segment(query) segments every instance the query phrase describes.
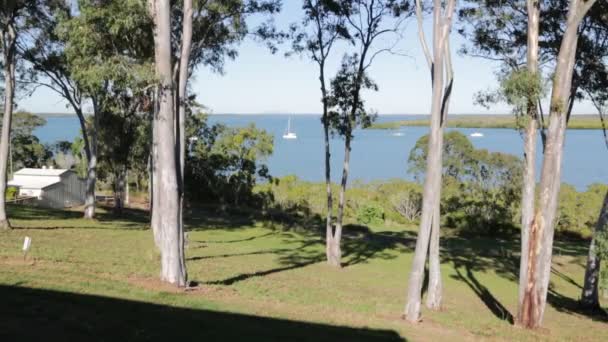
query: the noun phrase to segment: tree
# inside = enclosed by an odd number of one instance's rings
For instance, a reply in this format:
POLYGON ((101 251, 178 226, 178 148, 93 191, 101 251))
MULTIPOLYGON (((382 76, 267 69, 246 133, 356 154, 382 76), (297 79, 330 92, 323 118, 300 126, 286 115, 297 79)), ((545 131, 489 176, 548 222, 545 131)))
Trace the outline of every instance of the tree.
POLYGON ((41 79, 34 82, 53 90, 68 101, 80 119, 83 148, 87 162, 87 178, 85 208, 85 217, 92 218, 95 210, 95 186, 98 175, 98 140, 104 113, 131 112, 136 109, 145 98, 149 97, 147 89, 152 83, 152 47, 148 43, 152 38, 150 18, 146 14, 145 4, 139 0, 101 2, 88 0, 79 0, 77 15, 71 16, 69 9, 62 8, 47 20, 47 27, 36 39, 41 48, 33 48, 25 51, 25 55, 41 79), (93 111, 90 121, 83 111, 85 98, 91 100, 93 111), (129 104, 125 104, 125 99, 134 99, 129 104))
POLYGON ((84 66, 74 62, 74 46, 83 42, 77 40, 88 26, 79 25, 84 24, 98 4, 86 0, 82 0, 73 4, 63 1, 45 1, 42 5, 41 10, 44 16, 40 21, 36 31, 29 37, 33 44, 19 45, 19 53, 30 66, 27 82, 37 87, 44 87, 52 91, 67 101, 76 114, 79 120, 87 164, 84 217, 90 219, 94 218, 95 212, 95 191, 97 175, 97 125, 87 125, 84 107, 86 103, 86 98, 93 102, 93 117, 97 119, 100 102, 99 97, 103 95, 104 91, 103 87, 92 88, 77 79, 78 68, 84 66), (71 6, 77 6, 80 13, 79 18, 73 19, 71 6), (63 28, 71 22, 77 22, 67 30, 63 28), (66 45, 70 45, 72 51, 66 53, 66 45))
MULTIPOLYGON (((201 0, 193 1, 172 1, 171 36, 176 39, 171 45, 172 51, 173 69, 172 78, 175 84, 174 95, 176 137, 176 149, 179 157, 178 178, 180 197, 180 206, 183 205, 183 176, 186 159, 185 153, 187 143, 185 133, 185 127, 187 108, 190 98, 188 91, 188 80, 195 69, 201 65, 207 66, 217 72, 223 72, 223 66, 226 58, 234 59, 238 54, 234 46, 243 40, 247 35, 251 35, 267 42, 272 51, 277 50, 270 41, 283 36, 276 32, 273 25, 263 22, 252 29, 247 26, 245 21, 250 15, 261 14, 271 15, 277 13, 281 7, 281 0, 227 0, 205 1, 201 0)), ((159 184, 158 175, 154 171, 159 167, 155 164, 158 160, 155 127, 153 129, 151 164, 152 202, 152 218, 151 223, 155 237, 158 242, 158 211, 154 210, 156 204, 159 200, 157 185, 159 184)))
POLYGON ((333 128, 337 134, 344 138, 344 157, 336 222, 329 244, 329 264, 335 267, 341 267, 341 238, 342 234, 346 187, 349 173, 351 146, 354 128, 370 126, 376 115, 371 115, 365 110, 361 92, 363 89, 377 90, 377 86, 368 75, 368 70, 377 56, 384 52, 390 51, 391 47, 377 48, 376 43, 387 35, 399 33, 402 22, 411 15, 409 2, 393 0, 340 0, 339 13, 344 17, 346 28, 339 33, 352 45, 356 52, 344 55, 340 68, 331 82, 331 110, 329 115, 333 128), (395 18, 392 22, 386 23, 389 17, 395 18))
POLYGON ((154 128, 157 135, 156 141, 158 154, 157 167, 156 171, 158 175, 158 196, 163 199, 155 204, 154 210, 159 212, 159 223, 161 262, 161 280, 180 287, 187 287, 187 277, 185 261, 184 240, 184 234, 179 205, 178 162, 176 148, 174 97, 174 85, 172 77, 171 30, 171 8, 169 0, 149 0, 149 10, 154 23, 154 40, 156 73, 159 84, 158 89, 158 110, 154 118, 154 128))
POLYGON ((241 128, 231 128, 218 124, 208 127, 205 117, 200 114, 188 122, 200 128, 193 131, 197 134, 188 137, 192 141, 188 160, 186 181, 189 189, 197 189, 193 191, 188 189, 189 198, 212 203, 230 204, 236 207, 241 206, 256 207, 260 204, 254 190, 257 181, 261 179, 271 180, 267 166, 262 162, 273 153, 273 136, 252 124, 241 128))
POLYGON ((328 263, 332 262, 331 252, 333 232, 333 199, 331 183, 330 121, 329 112, 330 92, 326 77, 326 65, 334 44, 340 37, 340 31, 344 30, 344 19, 339 14, 339 4, 332 0, 304 0, 302 7, 305 13, 300 27, 292 26, 293 43, 292 48, 295 53, 305 54, 317 64, 319 71, 319 78, 321 94, 322 112, 321 122, 323 126, 326 194, 327 201, 326 205, 326 256, 328 263))
POLYGON ((17 55, 17 45, 21 36, 32 30, 41 17, 41 0, 3 0, 0 4, 0 48, 2 55, 3 76, 5 81, 4 90, 4 110, 2 122, 2 129, 0 139, 0 229, 10 229, 10 225, 6 212, 5 194, 6 190, 7 172, 9 157, 9 150, 16 82, 16 72, 18 60, 17 55))
POLYGON ((449 38, 455 6, 455 0, 451 0, 444 3, 438 0, 433 1, 433 53, 429 50, 423 29, 422 7, 421 0, 417 0, 416 9, 420 41, 431 73, 432 87, 431 122, 426 173, 423 195, 423 204, 413 264, 411 270, 404 316, 409 322, 416 323, 420 318, 420 307, 421 297, 427 253, 429 250, 429 283, 426 306, 432 309, 437 309, 441 306, 442 290, 439 255, 440 201, 442 166, 443 134, 453 83, 453 76, 449 46, 449 38))
POLYGON ((535 328, 541 326, 545 308, 551 270, 552 251, 558 198, 561 182, 561 167, 565 134, 570 108, 575 95, 572 91, 572 82, 576 57, 578 38, 580 33, 579 26, 596 0, 570 0, 566 24, 559 52, 553 80, 547 137, 539 189, 540 194, 537 208, 530 230, 530 245, 535 247, 528 250, 528 278, 522 306, 523 313, 519 320, 526 328, 535 328))
MULTIPOLYGON (((469 0, 470 7, 463 8, 459 13, 465 24, 460 32, 472 41, 472 47, 462 49, 469 55, 502 62, 501 77, 503 81, 499 96, 494 97, 513 105, 524 138, 526 165, 522 201, 522 247, 520 263, 520 284, 518 314, 518 323, 523 313, 523 300, 528 277, 529 233, 535 206, 535 172, 536 140, 537 134, 533 129, 533 125, 539 128, 544 145, 546 141, 546 129, 541 102, 544 95, 542 83, 544 78, 552 78, 564 34, 568 3, 564 0, 526 1, 527 11, 523 11, 525 1, 519 0, 493 2, 469 0)), ((570 91, 566 113, 566 123, 569 119, 575 101, 583 98, 588 89, 593 88, 591 80, 599 78, 606 66, 600 61, 608 55, 607 42, 599 32, 605 32, 605 4, 598 1, 576 29, 579 36, 570 91)))
MULTIPOLYGON (((593 233, 589 248, 584 277, 584 283, 581 296, 581 303, 583 307, 592 310, 596 310, 600 309, 599 290, 600 275, 602 256, 598 248, 602 236, 606 234, 606 226, 608 223, 608 192, 606 192, 593 233)), ((608 72, 604 63, 599 63, 599 66, 604 66, 603 72, 593 73, 588 83, 590 86, 587 90, 587 94, 596 108, 602 122, 604 138, 607 148, 608 146, 608 136, 605 123, 605 111, 608 100, 608 72)))

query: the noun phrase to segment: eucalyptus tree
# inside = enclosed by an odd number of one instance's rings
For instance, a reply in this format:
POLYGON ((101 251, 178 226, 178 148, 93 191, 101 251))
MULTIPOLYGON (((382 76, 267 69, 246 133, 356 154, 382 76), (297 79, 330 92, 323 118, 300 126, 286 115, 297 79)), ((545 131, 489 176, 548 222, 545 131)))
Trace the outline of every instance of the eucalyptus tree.
POLYGON ((534 267, 534 271, 528 273, 528 282, 524 296, 523 305, 523 314, 520 320, 521 324, 529 328, 536 328, 542 324, 550 279, 553 242, 558 198, 561 182, 561 170, 563 155, 563 148, 570 109, 576 95, 572 93, 572 84, 575 65, 578 40, 580 34, 579 26, 596 0, 571 0, 569 4, 567 18, 558 56, 553 79, 547 136, 539 189, 539 198, 535 216, 530 231, 530 240, 538 242, 534 245, 534 251, 530 250, 528 264, 534 267))
POLYGON ((93 8, 100 5, 92 1, 81 0, 73 3, 62 1, 45 1, 41 6, 44 17, 40 20, 36 30, 28 35, 29 44, 18 44, 19 55, 29 64, 29 74, 26 82, 34 86, 47 88, 65 100, 77 116, 79 120, 87 164, 84 217, 90 219, 95 217, 95 191, 97 176, 97 133, 100 102, 105 90, 101 87, 91 87, 85 82, 80 82, 75 75, 81 72, 75 69, 83 66, 72 63, 74 56, 67 57, 65 49, 67 44, 71 44, 71 50, 75 49, 74 45, 84 43, 78 40, 85 26, 75 26, 67 31, 60 28, 72 20, 81 23, 85 23, 82 18, 73 19, 73 12, 79 12, 80 16, 85 15, 93 8), (87 125, 87 117, 84 107, 92 102, 92 107, 93 125, 87 125))
MULTIPOLYGON (((601 263, 601 254, 598 250, 599 239, 605 235, 606 228, 608 224, 608 192, 607 192, 600 210, 589 247, 584 278, 584 283, 581 296, 581 303, 583 307, 593 310, 601 309, 599 297, 599 286, 601 263)), ((601 59, 600 62, 593 65, 602 69, 600 72, 591 73, 586 84, 590 86, 585 89, 589 98, 597 110, 601 120, 603 128, 604 142, 608 148, 608 136, 606 128, 606 121, 605 117, 608 106, 608 70, 607 63, 601 63, 601 59)), ((606 24, 602 30, 596 30, 596 39, 601 39, 603 35, 603 41, 608 45, 608 18, 606 18, 606 24)), ((608 58, 602 58, 605 62, 608 58)))
POLYGON ((184 244, 184 232, 180 216, 178 173, 178 157, 176 149, 175 110, 175 93, 172 68, 171 5, 169 0, 149 0, 149 11, 154 24, 155 67, 158 84, 157 109, 154 120, 154 130, 157 153, 156 170, 158 182, 158 197, 163 199, 154 204, 154 211, 158 212, 158 232, 160 236, 158 240, 161 257, 161 280, 184 288, 187 284, 184 244))
MULTIPOLYGON (((564 0, 526 1, 520 0, 493 2, 469 0, 470 5, 461 9, 460 16, 464 23, 460 31, 470 40, 471 44, 462 49, 468 55, 499 61, 501 65, 502 88, 497 99, 503 100, 512 105, 523 133, 525 145, 524 152, 526 160, 525 169, 525 178, 522 195, 522 227, 518 319, 519 323, 523 324, 525 291, 529 284, 529 272, 536 272, 534 266, 528 262, 533 251, 528 248, 537 244, 529 238, 535 210, 536 162, 536 145, 537 134, 534 127, 539 128, 544 147, 546 143, 546 127, 543 112, 544 83, 551 84, 553 72, 558 60, 563 38, 566 31, 568 2, 564 0)), ((567 124, 576 101, 585 97, 592 98, 588 90, 594 88, 592 80, 601 77, 606 65, 601 61, 608 56, 607 42, 605 38, 606 4, 598 1, 576 27, 579 38, 575 50, 572 81, 565 112, 565 119, 567 124)))
POLYGON ((358 127, 367 127, 376 117, 365 110, 361 92, 365 89, 377 90, 377 86, 369 76, 368 72, 376 57, 385 52, 389 52, 397 44, 379 46, 388 35, 395 35, 399 38, 405 20, 412 15, 410 3, 404 0, 340 0, 338 11, 344 17, 345 29, 340 31, 340 35, 351 45, 352 53, 345 54, 338 72, 331 82, 331 111, 329 115, 334 130, 344 138, 344 157, 335 229, 333 229, 328 254, 329 264, 336 267, 341 267, 341 240, 343 225, 344 208, 346 200, 346 190, 350 165, 351 144, 354 137, 353 131, 358 127))
POLYGON ((5 194, 6 190, 7 170, 9 158, 9 150, 13 111, 16 86, 16 74, 18 59, 17 46, 20 39, 29 32, 34 30, 43 15, 41 11, 43 0, 2 0, 0 3, 0 48, 3 71, 4 84, 3 99, 4 109, 2 123, 2 129, 0 139, 0 229, 10 229, 10 224, 6 212, 5 194))
POLYGON ((441 306, 442 292, 439 253, 440 219, 440 198, 442 171, 443 132, 447 118, 449 104, 454 79, 449 44, 453 16, 456 4, 456 0, 449 0, 445 2, 438 0, 433 0, 433 29, 432 52, 427 43, 423 28, 422 0, 416 0, 416 13, 418 24, 420 42, 431 74, 432 84, 431 120, 425 182, 424 183, 422 211, 414 258, 410 275, 404 317, 410 322, 415 323, 420 320, 421 294, 424 278, 427 250, 429 254, 429 284, 427 302, 428 308, 437 309, 441 306))
POLYGON ((321 123, 323 127, 326 194, 326 255, 328 263, 332 263, 331 252, 333 233, 333 199, 331 181, 330 116, 330 91, 326 77, 328 60, 334 48, 334 44, 340 37, 340 32, 344 32, 344 18, 340 15, 338 2, 334 0, 303 0, 302 8, 305 13, 300 25, 293 25, 291 28, 293 40, 292 47, 293 52, 306 56, 315 62, 318 67, 318 77, 320 84, 322 111, 321 123))
MULTIPOLYGON (((184 194, 183 185, 186 144, 185 127, 188 103, 191 96, 188 92, 188 81, 198 66, 205 66, 216 72, 223 73, 226 59, 235 59, 238 54, 236 48, 248 35, 266 41, 274 52, 272 40, 281 36, 269 22, 265 21, 253 27, 249 27, 246 22, 248 18, 254 15, 270 17, 281 10, 281 0, 184 0, 171 3, 172 18, 170 23, 171 27, 172 80, 174 84, 174 96, 176 136, 175 146, 178 156, 178 181, 181 207, 184 194)), ((158 157, 157 153, 158 135, 153 133, 152 146, 152 178, 152 219, 151 223, 157 242, 159 211, 154 210, 159 200, 156 187, 160 182, 156 173, 158 157)), ((156 132, 154 125, 152 132, 156 132)))

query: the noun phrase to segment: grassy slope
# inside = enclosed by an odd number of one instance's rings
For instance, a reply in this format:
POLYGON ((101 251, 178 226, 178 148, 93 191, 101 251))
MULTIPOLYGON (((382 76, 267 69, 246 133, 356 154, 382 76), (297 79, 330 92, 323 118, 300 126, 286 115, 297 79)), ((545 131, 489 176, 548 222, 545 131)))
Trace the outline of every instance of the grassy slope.
MULTIPOLYGON (((503 128, 516 129, 516 124, 515 117, 510 115, 457 115, 448 117, 448 127, 459 128, 503 128)), ((577 115, 571 117, 568 127, 571 129, 602 129, 601 121, 598 116, 592 115, 577 115)), ((414 120, 404 120, 379 123, 374 124, 369 128, 374 129, 398 129, 399 127, 416 126, 429 126, 429 121, 425 119, 418 119, 414 120)))
POLYGON ((444 310, 439 312, 424 311, 424 322, 415 327, 400 320, 415 237, 415 232, 401 227, 351 228, 345 243, 345 268, 336 271, 324 265, 324 250, 319 234, 268 229, 266 224, 245 219, 237 220, 221 218, 191 221, 187 253, 190 278, 200 284, 200 290, 182 293, 156 282, 159 260, 143 213, 136 213, 123 220, 113 220, 110 214, 102 214, 97 222, 79 219, 80 214, 23 208, 10 208, 16 230, 0 233, 0 295, 2 299, 0 338, 22 334, 20 340, 54 337, 65 339, 158 339, 169 336, 192 340, 197 337, 213 340, 396 340, 400 337, 415 340, 470 340, 484 338, 499 340, 608 340, 605 318, 591 318, 577 312, 576 301, 579 295, 585 257, 584 244, 557 242, 551 293, 543 330, 531 333, 509 325, 516 303, 517 241, 492 240, 445 237, 443 243, 444 310), (19 249, 25 235, 34 238, 30 261, 24 262, 19 249))

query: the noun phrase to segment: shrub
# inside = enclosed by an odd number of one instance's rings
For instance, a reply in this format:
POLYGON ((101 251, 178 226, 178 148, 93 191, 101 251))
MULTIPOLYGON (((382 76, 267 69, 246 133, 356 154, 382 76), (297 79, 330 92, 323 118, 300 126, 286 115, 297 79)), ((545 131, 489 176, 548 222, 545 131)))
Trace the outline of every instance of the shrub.
POLYGON ((369 224, 379 224, 384 222, 385 214, 383 208, 377 204, 373 203, 362 206, 358 211, 357 216, 357 222, 368 225, 369 224))
POLYGON ((416 221, 420 216, 422 208, 422 195, 420 192, 413 189, 409 189, 397 193, 390 198, 390 200, 393 209, 406 219, 407 221, 412 222, 416 221))

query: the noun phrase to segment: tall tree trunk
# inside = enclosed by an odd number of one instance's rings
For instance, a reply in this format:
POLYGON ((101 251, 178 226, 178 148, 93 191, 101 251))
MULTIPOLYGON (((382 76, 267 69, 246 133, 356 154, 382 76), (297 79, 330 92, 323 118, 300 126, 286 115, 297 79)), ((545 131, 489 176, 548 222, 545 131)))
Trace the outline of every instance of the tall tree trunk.
POLYGON ((185 136, 186 123, 187 84, 189 76, 189 64, 192 41, 192 29, 193 15, 192 0, 184 0, 183 7, 182 36, 179 70, 178 105, 179 112, 178 119, 179 124, 176 127, 178 131, 178 139, 177 139, 179 158, 179 166, 180 196, 183 196, 183 179, 185 163, 186 149, 186 134, 185 136))
POLYGON ((442 294, 442 283, 440 267, 440 205, 436 203, 432 222, 429 249, 429 280, 426 301, 426 305, 429 309, 438 310, 441 308, 442 294))
POLYGON ((161 234, 160 222, 159 197, 158 158, 158 134, 157 129, 158 125, 159 105, 159 88, 156 86, 154 94, 154 110, 152 122, 152 147, 150 153, 150 177, 151 225, 152 230, 156 247, 160 250, 161 246, 160 243, 162 239, 161 234))
POLYGON ((324 131, 325 153, 325 174, 327 207, 326 220, 326 256, 328 264, 332 264, 332 254, 331 249, 333 245, 333 224, 332 220, 333 214, 333 200, 331 184, 331 167, 330 163, 331 159, 330 143, 329 138, 329 125, 326 112, 324 115, 323 121, 324 131))
MULTIPOLYGON (((439 189, 435 194, 435 203, 434 214, 431 231, 429 250, 429 278, 426 305, 429 309, 438 310, 441 308, 442 296, 442 281, 441 277, 440 240, 441 212, 441 199, 442 175, 441 173, 436 181, 435 187, 439 189)), ((454 80, 449 39, 445 43, 445 61, 447 81, 447 85, 444 90, 442 103, 441 118, 441 131, 439 135, 439 160, 443 161, 443 150, 444 130, 447 120, 453 85, 454 80)))
POLYGON ((586 308, 592 310, 596 310, 600 308, 599 293, 598 287, 599 283, 600 264, 601 260, 597 253, 596 249, 597 237, 600 233, 604 232, 608 223, 608 191, 604 198, 603 203, 590 245, 588 253, 584 282, 581 298, 581 305, 586 308))
POLYGON ((559 192, 561 184, 561 170, 563 155, 563 148, 567 123, 568 100, 570 95, 578 38, 578 26, 595 0, 570 0, 566 29, 561 44, 554 76, 551 100, 549 123, 547 131, 547 139, 541 175, 539 204, 533 225, 537 225, 541 235, 540 239, 539 253, 533 279, 528 281, 532 286, 530 293, 524 296, 524 303, 527 296, 531 296, 531 302, 533 306, 530 310, 531 314, 521 323, 528 328, 538 328, 542 323, 546 302, 551 271, 552 252, 556 214, 559 192))
MULTIPOLYGON (((323 110, 322 120, 324 137, 324 151, 326 194, 326 255, 327 261, 330 265, 333 264, 332 258, 333 234, 333 199, 331 183, 331 158, 330 139, 329 128, 330 124, 329 120, 328 93, 325 78, 325 64, 323 60, 319 65, 320 71, 320 79, 321 87, 323 110)), ((318 39, 322 39, 321 35, 318 39)))
POLYGON ((345 146, 343 168, 340 191, 335 231, 331 240, 330 257, 329 264, 335 267, 341 267, 341 257, 342 253, 341 248, 341 239, 343 224, 343 220, 347 182, 349 173, 351 145, 351 133, 349 129, 346 135, 345 140, 345 146))
POLYGON ((85 116, 81 111, 78 115, 80 122, 84 143, 85 153, 87 157, 87 172, 85 192, 85 201, 84 218, 89 219, 93 219, 95 215, 96 201, 95 195, 96 181, 97 153, 98 138, 97 134, 99 127, 99 122, 101 113, 101 109, 97 99, 93 98, 93 126, 91 130, 87 129, 85 116))
POLYGON ((420 224, 412 267, 409 280, 406 304, 403 317, 414 324, 420 320, 421 295, 424 279, 424 272, 429 245, 431 241, 431 252, 432 284, 429 282, 429 289, 433 292, 427 302, 428 306, 432 308, 440 308, 441 300, 441 282, 439 253, 440 199, 442 168, 443 128, 447 113, 453 79, 452 75, 448 41, 455 1, 449 1, 442 7, 442 0, 434 0, 433 9, 433 55, 431 55, 424 35, 421 0, 416 0, 416 9, 419 31, 419 36, 425 57, 431 71, 432 85, 432 96, 429 140, 426 175, 424 185, 422 210, 420 224), (448 87, 444 89, 444 62, 448 78, 448 87))
POLYGON ((170 0, 151 0, 154 4, 154 17, 155 30, 154 35, 156 54, 156 71, 160 83, 159 98, 159 112, 156 120, 158 137, 157 143, 158 149, 158 196, 162 199, 158 202, 159 222, 159 227, 161 231, 161 280, 184 288, 187 284, 187 277, 185 265, 184 240, 183 231, 180 219, 179 189, 178 178, 179 168, 176 150, 174 98, 174 87, 172 79, 171 46, 171 11, 170 0))
POLYGON ((9 229, 11 228, 6 211, 7 168, 8 165, 10 140, 15 86, 15 51, 16 33, 12 25, 9 24, 6 31, 0 32, 1 36, 2 49, 4 62, 4 76, 5 80, 4 101, 4 110, 0 140, 0 229, 9 229))
MULTIPOLYGON (((176 152, 179 158, 178 163, 178 177, 179 208, 178 212, 179 216, 179 226, 182 231, 180 235, 180 245, 185 249, 185 236, 183 220, 184 202, 185 189, 184 188, 184 173, 186 157, 186 114, 187 92, 187 84, 189 76, 189 65, 192 41, 193 21, 193 15, 192 0, 184 0, 183 7, 182 34, 181 49, 179 65, 179 81, 178 92, 176 95, 176 100, 178 104, 178 112, 176 130, 177 128, 176 152)), ((185 270, 185 260, 183 260, 183 267, 185 270)))
POLYGON ((128 168, 126 168, 125 171, 125 196, 124 203, 127 207, 129 205, 130 201, 130 194, 129 175, 128 168))
MULTIPOLYGON (((527 108, 527 122, 524 133, 524 149, 525 161, 521 210, 522 214, 521 223, 521 249, 519 283, 518 310, 518 322, 522 322, 524 298, 528 281, 529 271, 533 272, 528 263, 530 227, 534 216, 536 177, 536 155, 538 128, 537 126, 538 114, 537 108, 538 98, 529 98, 527 108)), ((540 0, 527 0, 528 22, 528 26, 527 43, 528 47, 527 56, 527 69, 530 74, 535 75, 538 73, 538 46, 540 11, 540 0)))

